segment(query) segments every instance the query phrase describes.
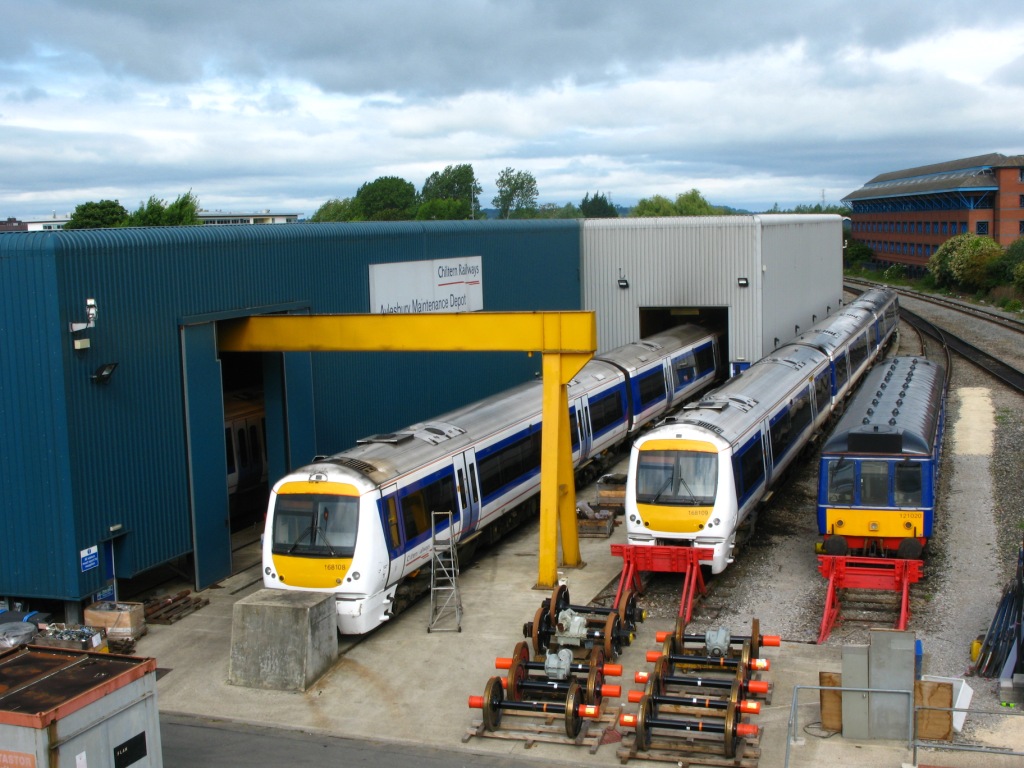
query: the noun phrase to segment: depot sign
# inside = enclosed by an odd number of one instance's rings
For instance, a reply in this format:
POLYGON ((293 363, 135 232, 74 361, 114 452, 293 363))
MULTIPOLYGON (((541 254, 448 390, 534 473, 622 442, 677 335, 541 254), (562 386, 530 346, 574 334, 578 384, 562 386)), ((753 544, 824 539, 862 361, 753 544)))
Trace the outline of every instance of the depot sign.
POLYGON ((478 311, 483 309, 482 280, 482 260, 480 256, 468 256, 461 258, 369 265, 370 312, 377 314, 410 314, 478 311))

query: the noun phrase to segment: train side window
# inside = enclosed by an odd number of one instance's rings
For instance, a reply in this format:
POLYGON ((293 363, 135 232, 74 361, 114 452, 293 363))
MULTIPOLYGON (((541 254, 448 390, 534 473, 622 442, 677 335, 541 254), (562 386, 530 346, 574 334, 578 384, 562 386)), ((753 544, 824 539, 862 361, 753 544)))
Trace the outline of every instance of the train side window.
POLYGON ((623 398, 621 389, 617 388, 601 395, 596 399, 591 399, 590 404, 591 427, 593 435, 599 435, 602 431, 615 424, 624 420, 623 398))
POLYGON ((895 501, 897 506, 920 506, 923 502, 922 464, 915 462, 901 463, 895 466, 895 501))
POLYGON ((408 542, 412 540, 429 530, 428 517, 422 491, 418 490, 403 497, 401 501, 403 523, 408 542))
POLYGON ((792 423, 791 427, 793 435, 800 435, 811 422, 812 418, 810 399, 810 392, 809 388, 805 388, 794 399, 791 409, 792 419, 792 423))
POLYGON ((253 458, 254 462, 258 464, 262 460, 263 452, 261 446, 260 438, 257 426, 253 425, 249 427, 250 454, 253 458))
POLYGON ((640 378, 638 383, 641 408, 645 408, 657 401, 664 398, 666 394, 664 377, 659 369, 648 373, 640 378))
POLYGON ((465 475, 463 469, 459 468, 457 471, 457 487, 461 506, 464 510, 468 506, 467 501, 467 497, 465 483, 465 475))
POLYGON ((842 459, 828 463, 828 479, 827 498, 829 504, 852 504, 855 475, 855 463, 842 459))
POLYGON ((478 460, 482 495, 486 498, 492 494, 499 492, 504 487, 520 481, 532 473, 539 471, 541 455, 541 429, 537 430, 503 447, 491 454, 481 457, 478 453, 478 460))
POLYGON ((696 368, 698 375, 702 376, 709 373, 713 372, 715 368, 715 351, 713 343, 709 343, 695 350, 696 368))
POLYGON ((889 475, 887 462, 863 460, 860 464, 860 506, 886 506, 889 502, 888 481, 889 475))
POLYGON ((237 445, 239 453, 239 462, 242 467, 246 467, 249 465, 248 446, 244 427, 237 430, 237 445))
POLYGON ((789 445, 792 433, 791 428, 792 424, 791 411, 787 409, 777 415, 770 425, 769 430, 772 452, 774 463, 777 465, 785 453, 789 445))
POLYGON ((389 540, 389 549, 394 553, 398 552, 401 541, 401 536, 399 527, 397 502, 396 497, 392 495, 387 498, 384 503, 387 528, 389 540))
POLYGON ((741 500, 747 496, 764 479, 764 451, 760 432, 758 433, 733 457, 734 477, 736 484, 737 497, 741 500))
POLYGON ((849 372, 847 356, 844 354, 835 361, 835 373, 837 390, 845 386, 849 378, 849 372))
POLYGON ((577 412, 575 408, 571 408, 569 416, 569 426, 572 448, 575 449, 580 445, 580 439, 577 412))
POLYGON ((827 371, 819 375, 814 384, 816 406, 818 414, 825 410, 830 400, 830 386, 827 371))
POLYGON ((232 474, 236 472, 235 454, 231 430, 230 428, 225 428, 226 460, 227 458, 227 470, 228 474, 232 474))
POLYGON ((476 468, 474 464, 471 464, 469 469, 470 485, 470 493, 474 504, 480 503, 479 502, 476 468))
POLYGON ((687 352, 674 360, 672 364, 675 379, 674 388, 678 390, 689 385, 694 379, 696 374, 695 365, 695 361, 693 352, 687 352))

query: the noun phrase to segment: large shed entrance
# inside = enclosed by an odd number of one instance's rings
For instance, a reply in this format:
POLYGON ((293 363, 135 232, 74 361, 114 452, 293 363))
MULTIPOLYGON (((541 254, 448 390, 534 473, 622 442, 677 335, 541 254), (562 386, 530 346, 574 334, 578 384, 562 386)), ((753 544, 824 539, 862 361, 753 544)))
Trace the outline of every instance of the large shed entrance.
MULTIPOLYGON (((265 501, 266 477, 279 476, 310 459, 315 453, 312 371, 309 352, 267 352, 254 355, 231 355, 219 352, 217 342, 220 322, 254 315, 249 311, 184 318, 180 327, 189 502, 191 519, 195 586, 201 590, 232 574, 232 528, 245 524, 245 516, 262 515, 255 510, 262 486, 265 501)), ((307 307, 286 306, 263 308, 266 314, 306 314, 307 307)))
POLYGON ((728 339, 729 319, 729 309, 725 307, 639 307, 639 338, 646 338, 682 324, 698 324, 710 330, 715 330, 722 333, 720 347, 723 360, 730 360, 728 339))

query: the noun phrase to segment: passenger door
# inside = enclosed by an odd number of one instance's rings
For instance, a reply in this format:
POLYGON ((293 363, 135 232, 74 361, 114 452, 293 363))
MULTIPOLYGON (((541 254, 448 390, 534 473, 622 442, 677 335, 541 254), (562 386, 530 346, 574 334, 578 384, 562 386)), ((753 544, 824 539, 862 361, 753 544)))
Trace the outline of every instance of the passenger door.
POLYGON ((481 499, 475 453, 475 449, 471 449, 461 454, 455 456, 453 460, 456 480, 456 495, 459 506, 462 533, 460 538, 467 536, 474 531, 479 521, 481 506, 481 499))

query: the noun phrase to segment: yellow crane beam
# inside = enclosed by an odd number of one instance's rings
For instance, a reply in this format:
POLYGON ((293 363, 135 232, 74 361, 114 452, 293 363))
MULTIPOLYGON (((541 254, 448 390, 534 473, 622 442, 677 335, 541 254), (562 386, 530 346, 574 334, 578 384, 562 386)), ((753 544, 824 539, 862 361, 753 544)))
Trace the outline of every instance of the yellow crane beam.
POLYGON ((567 567, 582 567, 576 521, 576 504, 569 429, 567 385, 596 352, 596 326, 594 312, 484 312, 445 314, 347 315, 261 315, 220 322, 218 329, 218 348, 227 352, 301 351, 318 352, 345 351, 521 351, 541 353, 543 366, 542 443, 538 577, 537 588, 552 589, 557 579, 559 536, 561 540, 562 564, 567 567))

